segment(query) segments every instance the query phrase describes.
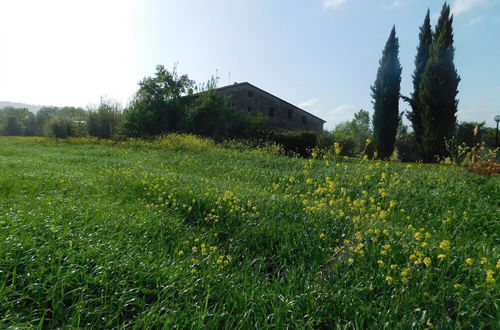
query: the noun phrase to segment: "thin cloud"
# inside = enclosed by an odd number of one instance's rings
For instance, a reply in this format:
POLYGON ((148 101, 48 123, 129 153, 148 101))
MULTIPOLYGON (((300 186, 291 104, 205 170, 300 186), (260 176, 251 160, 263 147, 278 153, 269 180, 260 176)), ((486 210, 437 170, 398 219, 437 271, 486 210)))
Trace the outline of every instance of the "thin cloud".
POLYGON ((353 105, 347 104, 342 104, 334 109, 329 113, 334 114, 338 114, 342 113, 351 112, 357 108, 353 105))
POLYGON ((304 102, 298 105, 299 108, 306 108, 310 107, 314 105, 318 102, 318 99, 311 99, 309 100, 304 102))
POLYGON ((482 17, 479 17, 475 18, 471 20, 467 23, 467 26, 472 26, 477 24, 481 22, 482 21, 482 17))
POLYGON ((348 1, 346 0, 324 0, 323 4, 323 8, 326 9, 330 9, 330 8, 334 9, 339 7, 348 1))
POLYGON ((330 130, 335 128, 335 126, 343 122, 348 121, 353 119, 354 114, 359 107, 349 104, 342 104, 331 110, 320 113, 320 117, 327 121, 325 128, 326 129, 330 130))
POLYGON ((452 5, 451 7, 451 11, 453 15, 459 15, 472 9, 476 7, 478 7, 486 3, 488 1, 486 0, 455 0, 452 5))
POLYGON ((406 1, 404 0, 395 0, 390 7, 391 8, 395 8, 400 7, 404 5, 406 1))

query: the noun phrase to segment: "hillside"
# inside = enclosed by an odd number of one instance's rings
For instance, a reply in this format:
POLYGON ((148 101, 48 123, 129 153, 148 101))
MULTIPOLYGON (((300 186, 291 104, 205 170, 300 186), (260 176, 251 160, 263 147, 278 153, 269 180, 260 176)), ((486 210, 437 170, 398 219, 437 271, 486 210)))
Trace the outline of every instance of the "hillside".
POLYGON ((31 112, 35 114, 42 108, 45 107, 40 105, 35 105, 22 103, 5 101, 0 101, 0 109, 7 107, 18 108, 23 108, 27 109, 31 112))
POLYGON ((499 307, 500 237, 500 177, 477 176, 455 166, 394 163, 336 157, 310 160, 278 156, 272 148, 242 151, 215 146, 212 142, 193 137, 171 135, 153 143, 136 140, 117 143, 88 139, 0 138, 0 327, 78 327, 199 328, 376 328, 499 328, 499 307))

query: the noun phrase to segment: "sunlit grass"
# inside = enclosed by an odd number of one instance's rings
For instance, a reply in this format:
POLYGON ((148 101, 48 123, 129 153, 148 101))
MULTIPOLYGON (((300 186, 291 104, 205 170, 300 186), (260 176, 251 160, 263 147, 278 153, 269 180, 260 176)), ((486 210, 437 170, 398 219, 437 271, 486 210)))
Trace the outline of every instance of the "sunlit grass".
POLYGON ((499 260, 500 178, 474 175, 454 166, 405 164, 335 157, 335 150, 324 159, 303 159, 282 157, 274 146, 251 152, 224 148, 197 137, 172 135, 152 142, 133 140, 117 142, 82 139, 55 141, 38 138, 0 138, 0 326, 109 328, 127 326, 143 327, 244 328, 252 327, 299 328, 371 327, 376 328, 481 327, 498 328, 499 260))

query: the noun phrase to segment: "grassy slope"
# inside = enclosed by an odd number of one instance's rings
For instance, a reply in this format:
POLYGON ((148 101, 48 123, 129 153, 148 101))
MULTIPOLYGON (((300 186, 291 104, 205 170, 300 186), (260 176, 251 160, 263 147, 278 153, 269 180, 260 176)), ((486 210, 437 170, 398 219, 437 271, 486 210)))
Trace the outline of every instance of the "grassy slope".
POLYGON ((158 149, 145 146, 120 146, 53 142, 44 139, 0 138, 0 327, 13 325, 35 326, 118 327, 127 325, 153 327, 180 325, 184 327, 317 327, 426 327, 430 326, 479 327, 499 327, 498 282, 500 196, 500 178, 481 177, 454 167, 415 165, 352 160, 308 161, 255 152, 240 152, 215 148, 158 149))

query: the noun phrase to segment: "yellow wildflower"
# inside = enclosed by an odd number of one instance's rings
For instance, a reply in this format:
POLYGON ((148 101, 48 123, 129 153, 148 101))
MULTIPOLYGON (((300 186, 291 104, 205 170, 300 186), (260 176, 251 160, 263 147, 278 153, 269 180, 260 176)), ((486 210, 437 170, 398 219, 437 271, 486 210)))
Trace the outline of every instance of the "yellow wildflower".
POLYGON ((423 263, 428 267, 430 266, 432 262, 430 258, 429 257, 425 257, 423 260, 423 263))
POLYGON ((489 284, 494 284, 496 280, 495 279, 493 276, 494 272, 493 270, 487 270, 486 273, 486 282, 489 284))
POLYGON ((480 264, 486 264, 488 261, 488 259, 483 257, 482 259, 481 257, 480 264))
POLYGON ((324 233, 320 233, 319 237, 320 239, 324 239, 325 238, 325 234, 324 233))
POLYGON ((474 259, 472 258, 467 258, 465 261, 466 264, 471 265, 474 263, 474 259))
POLYGON ((451 246, 450 242, 448 240, 444 240, 440 243, 439 247, 444 250, 449 250, 451 246))
POLYGON ((436 257, 440 260, 447 258, 446 257, 446 255, 444 254, 440 254, 436 257))
POLYGON ((377 263, 381 266, 385 265, 384 264, 384 261, 382 260, 378 260, 377 263))
POLYGON ((386 280, 388 284, 391 284, 393 282, 393 278, 390 276, 386 276, 385 280, 386 280))
POLYGON ((178 252, 178 256, 179 254, 180 256, 184 255, 184 251, 183 250, 179 250, 178 252))
POLYGON ((391 264, 390 267, 393 271, 394 270, 397 268, 397 265, 395 264, 391 264))

